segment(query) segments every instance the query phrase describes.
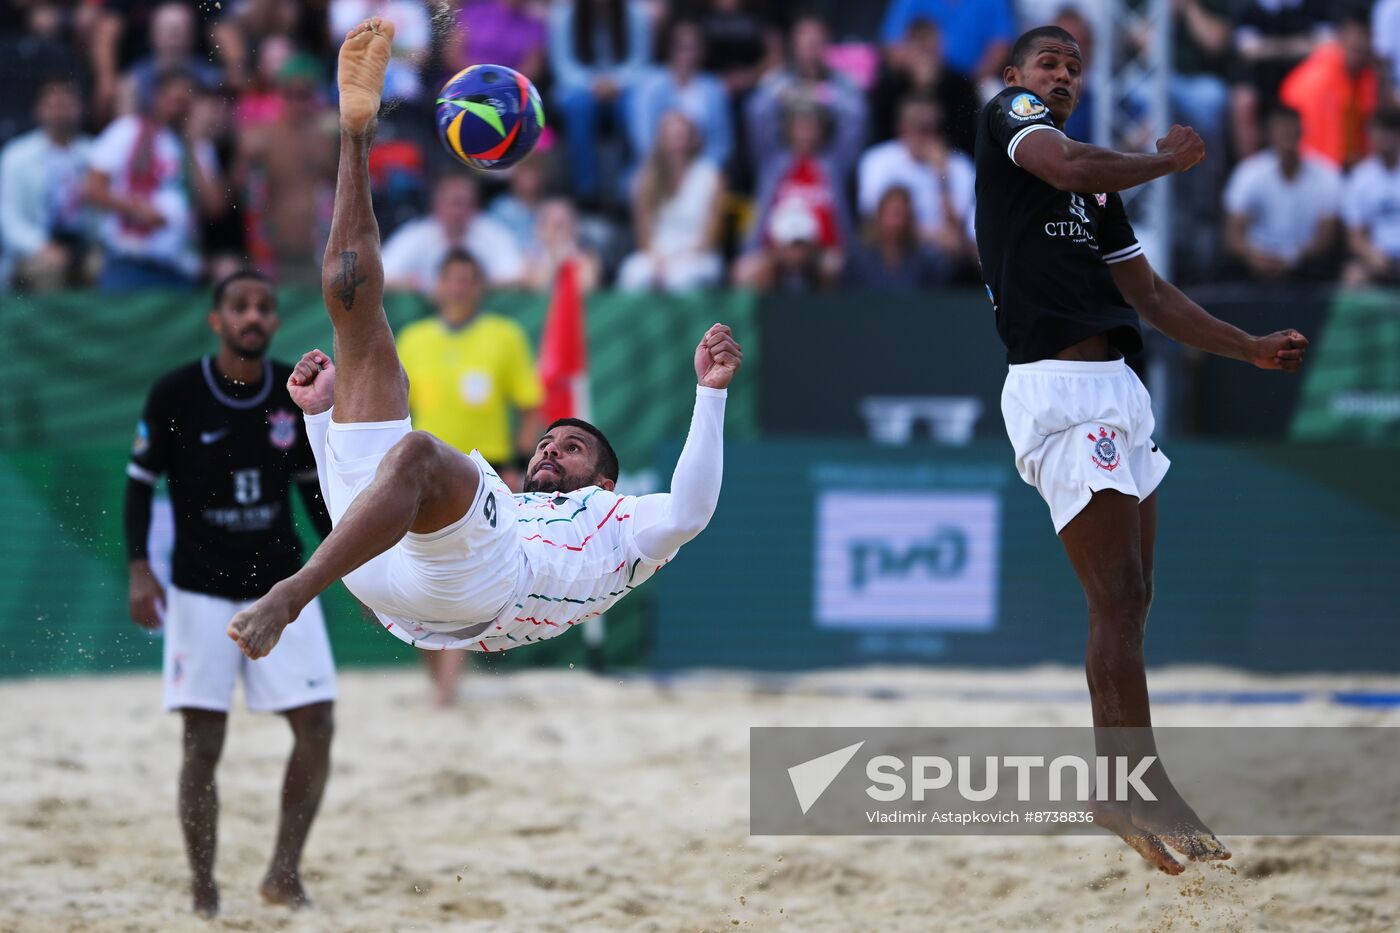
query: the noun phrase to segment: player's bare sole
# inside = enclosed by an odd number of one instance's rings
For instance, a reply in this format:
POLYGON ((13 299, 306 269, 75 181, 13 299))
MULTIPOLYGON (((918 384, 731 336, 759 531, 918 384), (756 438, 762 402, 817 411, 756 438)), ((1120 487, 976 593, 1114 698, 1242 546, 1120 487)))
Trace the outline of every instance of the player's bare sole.
POLYGON ((1166 874, 1175 875, 1182 873, 1186 868, 1172 856, 1166 845, 1158 836, 1139 827, 1132 820, 1130 808, 1124 805, 1094 801, 1091 805, 1095 825, 1117 835, 1130 847, 1150 863, 1166 874))
POLYGON ((270 905, 283 906, 296 910, 312 907, 312 902, 302 885, 298 875, 276 875, 269 873, 260 884, 259 892, 263 900, 270 905))
POLYGON ((339 53, 338 74, 340 122, 343 130, 352 134, 362 134, 370 128, 378 113, 395 30, 392 22, 373 16, 349 31, 339 53))
POLYGON ((254 660, 264 657, 273 649, 287 625, 294 621, 298 613, 292 601, 281 592, 279 583, 249 608, 234 615, 227 628, 227 634, 235 641, 246 656, 254 660))
POLYGON ((1231 851, 1204 823, 1184 799, 1173 793, 1155 802, 1135 801, 1132 806, 1132 822, 1139 828, 1152 834, 1192 861, 1227 860, 1231 858, 1231 851))

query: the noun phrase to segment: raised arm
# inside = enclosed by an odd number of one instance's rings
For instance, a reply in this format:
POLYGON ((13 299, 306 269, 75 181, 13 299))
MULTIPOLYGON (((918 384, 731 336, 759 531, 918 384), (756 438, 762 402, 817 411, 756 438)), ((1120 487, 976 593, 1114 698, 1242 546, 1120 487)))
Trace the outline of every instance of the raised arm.
POLYGON ((635 542, 642 555, 656 561, 666 560, 707 526, 717 505, 722 476, 723 446, 723 420, 727 387, 742 363, 742 351, 727 325, 715 324, 696 347, 695 364, 698 381, 696 402, 689 434, 673 474, 670 492, 640 497, 633 512, 635 542))
POLYGON ((1008 152, 1014 163, 1061 191, 1096 192, 1122 191, 1173 173, 1187 171, 1204 158, 1205 150, 1201 138, 1189 127, 1173 125, 1167 134, 1156 142, 1157 153, 1124 153, 1079 142, 1048 126, 1034 124, 1023 129, 1024 136, 1014 137, 1008 152))
POLYGON ((1139 256, 1110 266, 1115 283, 1124 297, 1148 323, 1173 340, 1212 354, 1248 362, 1260 368, 1296 372, 1301 366, 1308 340, 1296 330, 1287 329, 1258 338, 1214 317, 1157 274, 1145 257, 1139 256))

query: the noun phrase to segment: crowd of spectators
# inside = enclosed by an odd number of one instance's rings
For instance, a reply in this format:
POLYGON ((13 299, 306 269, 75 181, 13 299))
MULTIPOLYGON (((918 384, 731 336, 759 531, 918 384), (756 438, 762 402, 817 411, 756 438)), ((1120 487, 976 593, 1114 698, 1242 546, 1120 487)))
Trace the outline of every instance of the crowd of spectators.
MULTIPOLYGON (((0 31, 0 71, 8 81, 0 115, 0 287, 30 291, 93 286, 109 292, 195 284, 247 263, 284 282, 316 282, 332 201, 336 161, 334 55, 339 36, 365 15, 384 15, 397 25, 380 140, 370 158, 389 286, 431 294, 444 258, 465 249, 491 286, 548 290, 560 265, 572 262, 585 289, 676 290, 732 285, 758 289, 917 288, 979 280, 973 232, 975 118, 981 102, 997 89, 1011 42, 1022 28, 1053 20, 1079 37, 1087 59, 1151 41, 1142 35, 1095 43, 1095 0, 892 0, 867 6, 822 0, 16 0, 0 31), (433 92, 452 72, 482 59, 520 69, 545 96, 550 123, 537 152, 509 174, 475 175, 451 160, 432 131, 433 92)), ((1188 279, 1337 280, 1352 285, 1400 281, 1400 0, 1172 0, 1170 109, 1205 138, 1210 159, 1175 184, 1174 244, 1188 279)), ((1096 88, 1088 85, 1070 134, 1092 139, 1096 88)))

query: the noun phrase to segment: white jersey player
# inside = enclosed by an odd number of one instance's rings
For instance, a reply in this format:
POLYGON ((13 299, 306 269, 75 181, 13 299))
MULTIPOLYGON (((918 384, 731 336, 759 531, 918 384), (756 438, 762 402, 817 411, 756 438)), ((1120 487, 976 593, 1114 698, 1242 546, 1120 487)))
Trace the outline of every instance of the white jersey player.
POLYGON ((410 425, 405 379, 382 307, 383 274, 367 164, 394 29, 388 22, 373 17, 347 34, 339 60, 341 150, 334 214, 323 266, 323 297, 335 330, 336 362, 317 349, 302 357, 287 384, 293 399, 302 409, 334 529, 305 565, 231 620, 227 632, 251 659, 268 655, 286 627, 314 597, 339 578, 396 636, 421 647, 495 651, 550 637, 605 609, 651 575, 709 523, 720 489, 724 397, 743 355, 728 326, 711 326, 694 351, 694 365, 699 385, 691 429, 668 494, 626 498, 614 492, 618 461, 602 432, 575 418, 557 421, 543 435, 527 469, 527 494, 512 496, 480 454, 465 455, 410 425))

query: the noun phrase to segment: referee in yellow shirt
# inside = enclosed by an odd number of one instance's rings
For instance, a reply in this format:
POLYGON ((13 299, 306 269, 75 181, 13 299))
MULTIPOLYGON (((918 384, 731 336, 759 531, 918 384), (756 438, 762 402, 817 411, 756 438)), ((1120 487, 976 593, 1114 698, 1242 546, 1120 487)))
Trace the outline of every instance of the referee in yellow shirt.
MULTIPOLYGON (((480 263, 465 250, 450 251, 441 264, 435 296, 437 315, 405 327, 397 337, 397 351, 410 383, 409 406, 414 428, 427 431, 466 454, 476 448, 513 490, 520 490, 523 463, 527 462, 542 428, 538 412, 544 394, 528 339, 522 328, 511 319, 479 310, 487 281, 480 263), (512 409, 516 426, 512 442, 512 409)), ((458 651, 422 652, 434 684, 434 704, 448 706, 455 698, 457 681, 465 660, 465 652, 458 651)))

